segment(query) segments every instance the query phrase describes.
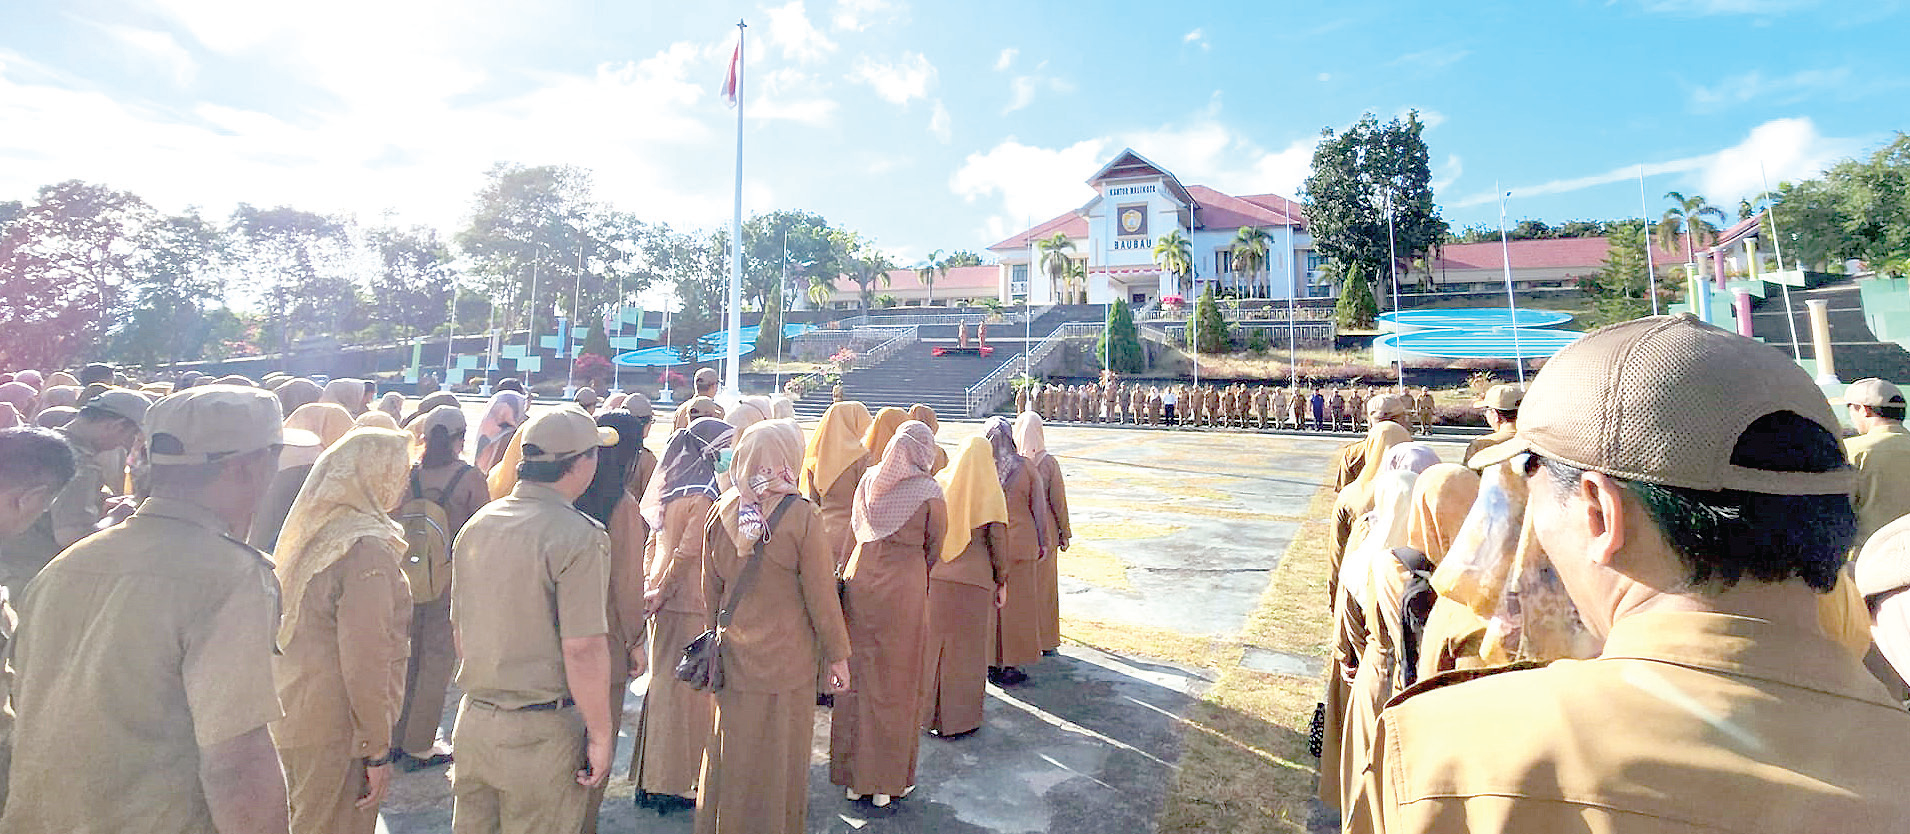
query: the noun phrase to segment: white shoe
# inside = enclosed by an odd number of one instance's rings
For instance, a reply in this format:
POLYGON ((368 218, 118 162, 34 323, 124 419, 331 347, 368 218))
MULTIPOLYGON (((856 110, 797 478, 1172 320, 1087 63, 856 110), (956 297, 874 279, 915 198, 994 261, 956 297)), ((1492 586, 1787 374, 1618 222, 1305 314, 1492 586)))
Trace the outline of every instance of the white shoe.
POLYGON ((863 795, 856 792, 851 788, 848 788, 845 793, 846 799, 850 801, 857 801, 863 798, 863 795))
POLYGON ((890 795, 877 793, 873 795, 871 801, 874 806, 879 808, 889 806, 891 799, 890 795))
POLYGON ((911 795, 916 788, 914 785, 909 785, 897 798, 906 798, 911 795))

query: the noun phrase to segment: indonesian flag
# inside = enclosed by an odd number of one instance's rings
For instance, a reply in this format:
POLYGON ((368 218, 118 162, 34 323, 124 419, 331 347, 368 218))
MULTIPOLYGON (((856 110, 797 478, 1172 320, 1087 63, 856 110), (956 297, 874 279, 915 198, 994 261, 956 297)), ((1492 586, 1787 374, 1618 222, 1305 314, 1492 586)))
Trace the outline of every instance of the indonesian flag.
POLYGON ((740 39, 736 46, 729 64, 722 91, 730 107, 738 105, 739 96, 741 51, 742 44, 740 39))

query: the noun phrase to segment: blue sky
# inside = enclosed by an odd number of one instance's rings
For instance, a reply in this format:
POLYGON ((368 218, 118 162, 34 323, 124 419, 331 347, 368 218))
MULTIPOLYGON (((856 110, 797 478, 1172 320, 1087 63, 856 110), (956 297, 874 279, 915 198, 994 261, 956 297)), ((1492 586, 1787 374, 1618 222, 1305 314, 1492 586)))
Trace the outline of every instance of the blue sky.
POLYGON ((240 201, 458 227, 491 162, 572 163, 594 169, 599 198, 651 220, 699 228, 728 222, 735 118, 718 93, 739 17, 750 21, 746 105, 746 213, 800 207, 867 234, 907 262, 935 249, 976 249, 1087 200, 1086 176, 1129 145, 1182 177, 1229 193, 1295 192, 1322 126, 1345 127, 1367 110, 1386 117, 1417 107, 1428 122, 1438 201, 1455 227, 1496 221, 1495 182, 1512 191, 1510 216, 1558 220, 1638 215, 1637 165, 1646 165, 1651 212, 1662 211, 1665 190, 1698 191, 1725 208, 1758 189, 1760 161, 1774 183, 1876 147, 1910 125, 1910 71, 1901 67, 1905 4, 1771 0, 1562 0, 1545 3, 1050 3, 829 0, 760 3, 504 2, 497 0, 336 0, 320 5, 232 0, 8 0, 0 15, 0 199, 27 199, 38 185, 75 177, 134 190, 168 211, 194 204, 221 216, 240 201))

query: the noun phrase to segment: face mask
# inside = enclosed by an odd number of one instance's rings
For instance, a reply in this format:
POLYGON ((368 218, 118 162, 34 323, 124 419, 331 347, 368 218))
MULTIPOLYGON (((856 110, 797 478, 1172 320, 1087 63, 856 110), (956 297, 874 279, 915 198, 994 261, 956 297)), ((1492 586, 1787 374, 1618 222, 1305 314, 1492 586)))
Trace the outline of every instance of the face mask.
POLYGON ((726 473, 730 468, 733 457, 733 450, 729 449, 723 449, 718 451, 714 469, 717 474, 726 473))

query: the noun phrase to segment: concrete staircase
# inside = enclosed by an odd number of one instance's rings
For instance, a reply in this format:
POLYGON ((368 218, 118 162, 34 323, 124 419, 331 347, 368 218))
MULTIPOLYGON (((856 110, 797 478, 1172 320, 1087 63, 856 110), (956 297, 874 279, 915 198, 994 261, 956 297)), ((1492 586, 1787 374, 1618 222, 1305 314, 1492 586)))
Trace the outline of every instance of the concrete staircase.
MULTIPOLYGON (((1879 340, 1866 322, 1855 283, 1848 278, 1812 289, 1792 289, 1791 300, 1799 345, 1797 349, 1807 370, 1815 374, 1814 355, 1806 299, 1826 299, 1833 355, 1838 377, 1846 383, 1869 377, 1876 377, 1900 383, 1910 383, 1910 352, 1896 342, 1879 340)), ((1783 298, 1773 292, 1753 312, 1753 335, 1788 353, 1792 353, 1791 330, 1787 324, 1783 298)))

